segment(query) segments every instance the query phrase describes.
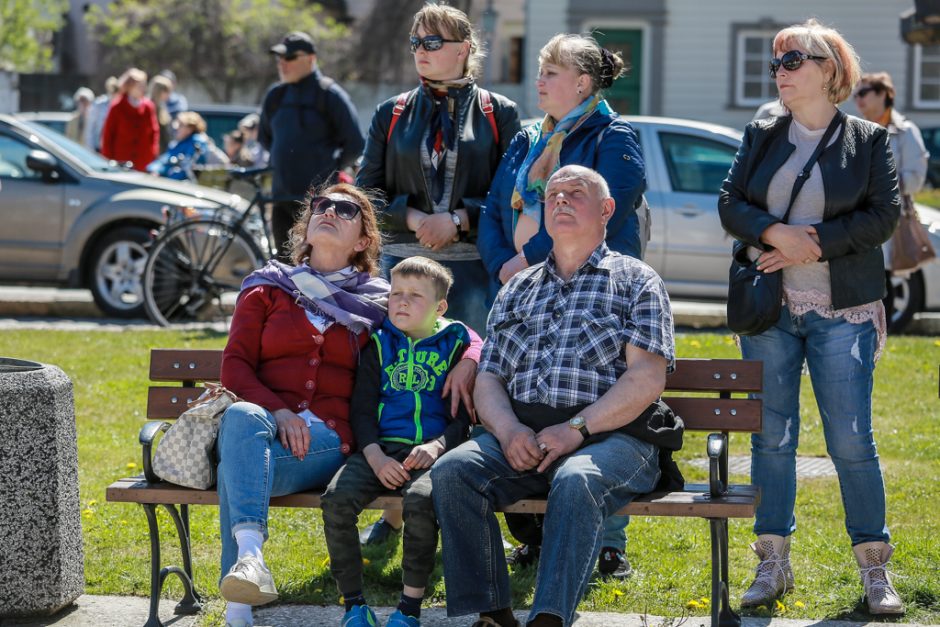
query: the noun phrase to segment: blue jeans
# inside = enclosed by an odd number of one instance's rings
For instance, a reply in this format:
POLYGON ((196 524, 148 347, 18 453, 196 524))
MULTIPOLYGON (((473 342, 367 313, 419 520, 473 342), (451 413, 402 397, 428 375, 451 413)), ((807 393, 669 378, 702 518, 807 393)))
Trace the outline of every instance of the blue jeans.
POLYGON ((763 360, 763 393, 753 396, 763 399, 763 431, 752 436, 752 481, 761 488, 761 499, 757 510, 754 531, 758 534, 791 535, 796 527, 794 512, 796 489, 795 467, 800 425, 799 400, 802 364, 806 361, 821 418, 828 451, 837 471, 845 513, 845 524, 853 545, 871 541, 890 541, 886 522, 885 489, 872 429, 871 417, 874 362, 878 334, 870 321, 854 325, 843 318, 827 319, 813 312, 794 317, 785 306, 777 323, 760 335, 740 338, 743 358, 763 360))
POLYGON ((625 506, 637 495, 651 491, 660 477, 657 447, 618 433, 559 459, 542 474, 534 471, 518 472, 509 465, 496 438, 488 432, 445 454, 431 469, 432 496, 441 529, 448 616, 459 616, 511 607, 509 576, 494 508, 525 498, 547 495, 548 501, 543 530, 544 539, 538 569, 534 600, 529 620, 542 613, 559 616, 566 626, 573 621, 575 610, 585 591, 602 546, 603 522, 609 514, 625 506))
POLYGON ((344 462, 339 435, 322 423, 313 423, 310 428, 310 448, 302 462, 282 446, 276 435, 277 428, 273 415, 265 409, 252 403, 238 402, 227 409, 223 416, 217 444, 219 458, 218 475, 218 491, 220 503, 220 525, 222 545, 221 572, 223 578, 237 559, 237 546, 233 534, 240 529, 252 529, 260 531, 266 540, 268 536, 268 510, 270 498, 325 486, 344 462))

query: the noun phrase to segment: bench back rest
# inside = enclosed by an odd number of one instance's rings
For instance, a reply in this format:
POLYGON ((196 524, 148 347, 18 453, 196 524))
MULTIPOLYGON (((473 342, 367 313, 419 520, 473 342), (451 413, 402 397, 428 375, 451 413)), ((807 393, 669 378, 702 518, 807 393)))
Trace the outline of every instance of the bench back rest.
MULTIPOLYGON (((762 362, 737 359, 676 359, 676 370, 667 377, 666 392, 663 397, 676 414, 683 419, 687 430, 756 432, 760 430, 761 418, 761 400, 741 398, 742 394, 761 391, 762 379, 762 362), (677 395, 690 392, 694 395, 677 395)), ((196 399, 203 390, 198 384, 204 382, 218 382, 220 375, 222 351, 215 349, 151 349, 150 378, 154 382, 178 384, 174 386, 151 386, 148 393, 147 418, 153 420, 174 419, 186 410, 188 402, 196 399)))

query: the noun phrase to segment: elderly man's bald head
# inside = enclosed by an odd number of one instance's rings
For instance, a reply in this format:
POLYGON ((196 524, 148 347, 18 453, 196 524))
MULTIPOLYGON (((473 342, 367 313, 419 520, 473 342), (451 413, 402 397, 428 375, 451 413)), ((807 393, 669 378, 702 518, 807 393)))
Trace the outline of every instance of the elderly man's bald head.
POLYGON ((550 178, 547 184, 546 188, 551 187, 553 182, 559 183, 574 180, 580 180, 589 186, 599 199, 603 200, 611 197, 609 187, 605 179, 596 171, 580 165, 567 165, 556 171, 550 178))

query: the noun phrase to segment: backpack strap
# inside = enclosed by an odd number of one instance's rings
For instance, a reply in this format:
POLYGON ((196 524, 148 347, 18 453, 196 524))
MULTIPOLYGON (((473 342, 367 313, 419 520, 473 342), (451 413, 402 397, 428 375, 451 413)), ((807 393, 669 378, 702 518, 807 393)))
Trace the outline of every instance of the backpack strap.
POLYGON ((498 146, 500 138, 498 126, 496 121, 490 91, 481 88, 478 89, 479 93, 481 110, 486 116, 489 122, 494 136, 494 141, 498 146))
POLYGON ((386 138, 386 143, 389 143, 394 129, 398 121, 405 109, 408 101, 411 95, 415 90, 401 93, 397 97, 396 102, 392 111, 392 116, 386 138))

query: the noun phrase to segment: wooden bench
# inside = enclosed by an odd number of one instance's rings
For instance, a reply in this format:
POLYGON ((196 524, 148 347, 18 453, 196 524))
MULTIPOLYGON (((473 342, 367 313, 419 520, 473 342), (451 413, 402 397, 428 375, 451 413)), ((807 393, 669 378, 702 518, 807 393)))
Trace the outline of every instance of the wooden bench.
MULTIPOLYGON (((706 452, 709 468, 709 484, 687 484, 685 491, 651 493, 638 498, 619 513, 628 515, 696 517, 709 520, 711 538, 712 608, 712 626, 740 626, 740 617, 730 608, 728 572, 728 518, 753 518, 759 499, 758 489, 750 485, 728 485, 728 433, 733 432, 755 432, 761 429, 761 400, 731 397, 732 393, 760 392, 762 379, 762 362, 731 359, 680 359, 667 381, 666 401, 683 420, 688 431, 708 431, 706 452), (674 396, 678 392, 709 393, 692 396, 674 396)), ((146 416, 150 421, 141 430, 139 440, 143 448, 144 475, 120 479, 107 488, 107 501, 142 504, 149 525, 151 548, 151 580, 150 613, 145 627, 159 627, 158 604, 165 579, 172 573, 179 577, 184 587, 184 597, 175 608, 175 614, 195 614, 201 609, 201 598, 194 586, 189 533, 189 507, 193 505, 218 505, 216 490, 196 490, 161 482, 152 471, 151 451, 156 435, 162 431, 202 392, 197 383, 219 380, 222 351, 218 350, 187 350, 155 349, 151 351, 150 379, 161 384, 172 382, 178 384, 149 387, 146 416), (163 566, 156 512, 162 506, 175 524, 182 551, 182 566, 163 566)), ((320 504, 319 492, 304 492, 271 499, 271 507, 317 508, 320 504)), ((501 510, 507 512, 545 513, 545 499, 530 499, 517 502, 501 510)), ((382 496, 370 504, 371 509, 397 509, 401 507, 400 497, 382 496)))

